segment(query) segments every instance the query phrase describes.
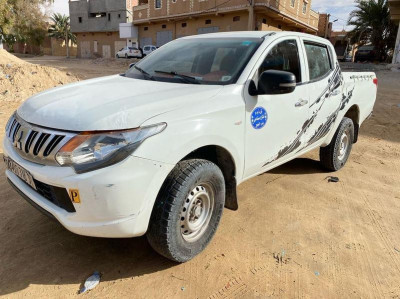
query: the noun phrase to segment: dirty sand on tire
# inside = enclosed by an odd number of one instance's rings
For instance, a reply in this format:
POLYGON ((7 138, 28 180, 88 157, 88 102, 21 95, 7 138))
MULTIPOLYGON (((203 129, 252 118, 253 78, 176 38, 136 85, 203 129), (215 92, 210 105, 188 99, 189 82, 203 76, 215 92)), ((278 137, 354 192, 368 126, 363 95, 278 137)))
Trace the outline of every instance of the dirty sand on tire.
MULTIPOLYGON (((324 179, 330 174, 322 171, 318 164, 318 150, 246 182, 238 188, 240 210, 233 212, 225 209, 220 227, 208 248, 192 261, 180 265, 169 262, 152 251, 144 238, 113 240, 82 237, 70 233, 32 208, 5 182, 4 165, 0 162, 0 295, 8 298, 25 297, 74 297, 81 283, 96 270, 102 272, 102 280, 99 286, 82 297, 123 298, 257 298, 274 297, 297 298, 396 298, 400 295, 400 74, 380 70, 378 99, 373 116, 362 127, 359 141, 354 147, 347 166, 333 175, 340 177, 340 183, 329 183, 324 179)), ((82 61, 41 57, 25 59, 31 62, 55 67, 81 79, 121 72, 126 68, 121 63, 82 61)), ((9 116, 20 104, 15 102, 0 103, 0 127, 3 128, 9 116)), ((1 128, 0 139, 5 134, 1 128)))

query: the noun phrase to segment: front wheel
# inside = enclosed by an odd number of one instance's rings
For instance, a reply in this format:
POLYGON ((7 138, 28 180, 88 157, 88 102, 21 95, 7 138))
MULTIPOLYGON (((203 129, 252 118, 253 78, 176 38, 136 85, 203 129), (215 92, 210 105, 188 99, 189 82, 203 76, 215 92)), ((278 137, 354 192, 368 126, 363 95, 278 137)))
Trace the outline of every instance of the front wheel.
POLYGON ((210 242, 216 231, 222 216, 225 200, 225 184, 223 175, 218 166, 207 160, 194 159, 180 162, 169 175, 159 193, 154 206, 147 235, 147 239, 154 250, 168 259, 178 262, 185 262, 191 259, 201 252, 210 242))
POLYGON ((344 117, 339 126, 331 142, 328 146, 320 148, 320 161, 323 166, 328 170, 332 171, 336 171, 340 169, 344 166, 347 161, 351 151, 354 140, 354 124, 352 120, 346 117, 344 117))

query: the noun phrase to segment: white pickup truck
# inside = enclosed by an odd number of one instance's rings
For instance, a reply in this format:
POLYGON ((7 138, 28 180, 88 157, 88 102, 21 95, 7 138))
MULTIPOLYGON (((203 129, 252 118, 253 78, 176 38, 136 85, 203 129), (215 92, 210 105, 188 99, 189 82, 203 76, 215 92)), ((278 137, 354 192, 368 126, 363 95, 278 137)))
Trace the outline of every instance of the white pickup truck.
POLYGON ((154 249, 167 258, 180 262, 190 260, 205 248, 215 233, 225 207, 234 210, 238 208, 236 189, 240 183, 319 147, 321 164, 330 172, 344 167, 363 121, 372 113, 377 91, 377 79, 374 73, 342 73, 332 45, 326 40, 315 36, 292 32, 257 32, 220 33, 186 37, 168 43, 122 74, 75 83, 43 92, 30 98, 14 113, 7 124, 4 151, 7 178, 23 197, 38 209, 57 220, 68 230, 81 235, 113 238, 141 236, 145 234, 154 249))

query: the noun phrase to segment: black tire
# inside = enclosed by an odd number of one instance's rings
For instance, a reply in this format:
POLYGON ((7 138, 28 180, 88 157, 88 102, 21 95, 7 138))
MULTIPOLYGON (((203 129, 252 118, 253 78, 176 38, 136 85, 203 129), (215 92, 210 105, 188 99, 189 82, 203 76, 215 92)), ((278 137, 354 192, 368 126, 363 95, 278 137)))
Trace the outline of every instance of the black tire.
POLYGON ((117 53, 116 55, 116 59, 120 58, 119 57, 117 53))
POLYGON ((128 54, 125 54, 125 58, 128 59, 128 54))
MULTIPOLYGON (((179 162, 167 178, 162 187, 156 200, 151 217, 149 227, 147 234, 147 239, 154 250, 163 256, 175 262, 185 262, 193 258, 203 250, 211 240, 215 233, 219 224, 223 212, 225 200, 225 183, 223 175, 218 166, 208 160, 195 159, 179 162), (186 240, 185 238, 190 238, 192 234, 187 234, 186 227, 182 225, 182 221, 189 221, 184 219, 185 213, 192 215, 199 213, 191 213, 196 204, 192 204, 194 199, 192 191, 199 191, 198 186, 206 190, 203 186, 210 189, 210 195, 213 191, 214 197, 213 204, 208 205, 214 207, 208 212, 209 218, 208 225, 204 225, 201 234, 197 234, 197 240, 191 241, 186 240), (190 205, 186 210, 186 205, 190 205)), ((200 208, 202 214, 205 208, 200 208)))
POLYGON ((346 117, 344 117, 339 126, 331 142, 328 146, 320 148, 320 161, 324 168, 330 171, 336 171, 340 169, 344 166, 347 161, 351 151, 354 140, 354 124, 352 120, 346 117), (344 134, 348 135, 346 144, 347 144, 345 149, 342 147, 344 134))

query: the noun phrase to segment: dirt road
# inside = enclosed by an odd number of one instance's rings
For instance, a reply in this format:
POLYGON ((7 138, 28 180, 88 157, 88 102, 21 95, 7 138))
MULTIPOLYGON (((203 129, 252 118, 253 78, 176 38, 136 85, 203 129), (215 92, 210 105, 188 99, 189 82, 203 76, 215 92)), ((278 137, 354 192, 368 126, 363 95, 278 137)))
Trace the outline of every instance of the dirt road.
MULTIPOLYGON (((240 210, 233 212, 226 209, 218 232, 205 252, 186 264, 175 264, 159 256, 151 250, 145 238, 114 240, 81 237, 68 232, 58 224, 50 221, 27 204, 5 181, 4 166, 0 162, 0 295, 8 298, 25 297, 74 297, 80 285, 95 270, 102 272, 102 283, 85 297, 116 298, 120 297, 143 298, 260 298, 273 297, 296 298, 400 298, 400 73, 379 71, 379 95, 374 114, 362 127, 359 141, 354 147, 347 166, 334 175, 340 178, 340 183, 328 183, 325 179, 329 174, 319 168, 317 151, 248 181, 238 188, 240 210)), ((29 61, 55 66, 85 78, 121 71, 122 67, 114 68, 85 61, 47 61, 34 58, 29 61)), ((4 127, 6 120, 15 108, 11 104, 0 107, 0 127, 4 127)))

